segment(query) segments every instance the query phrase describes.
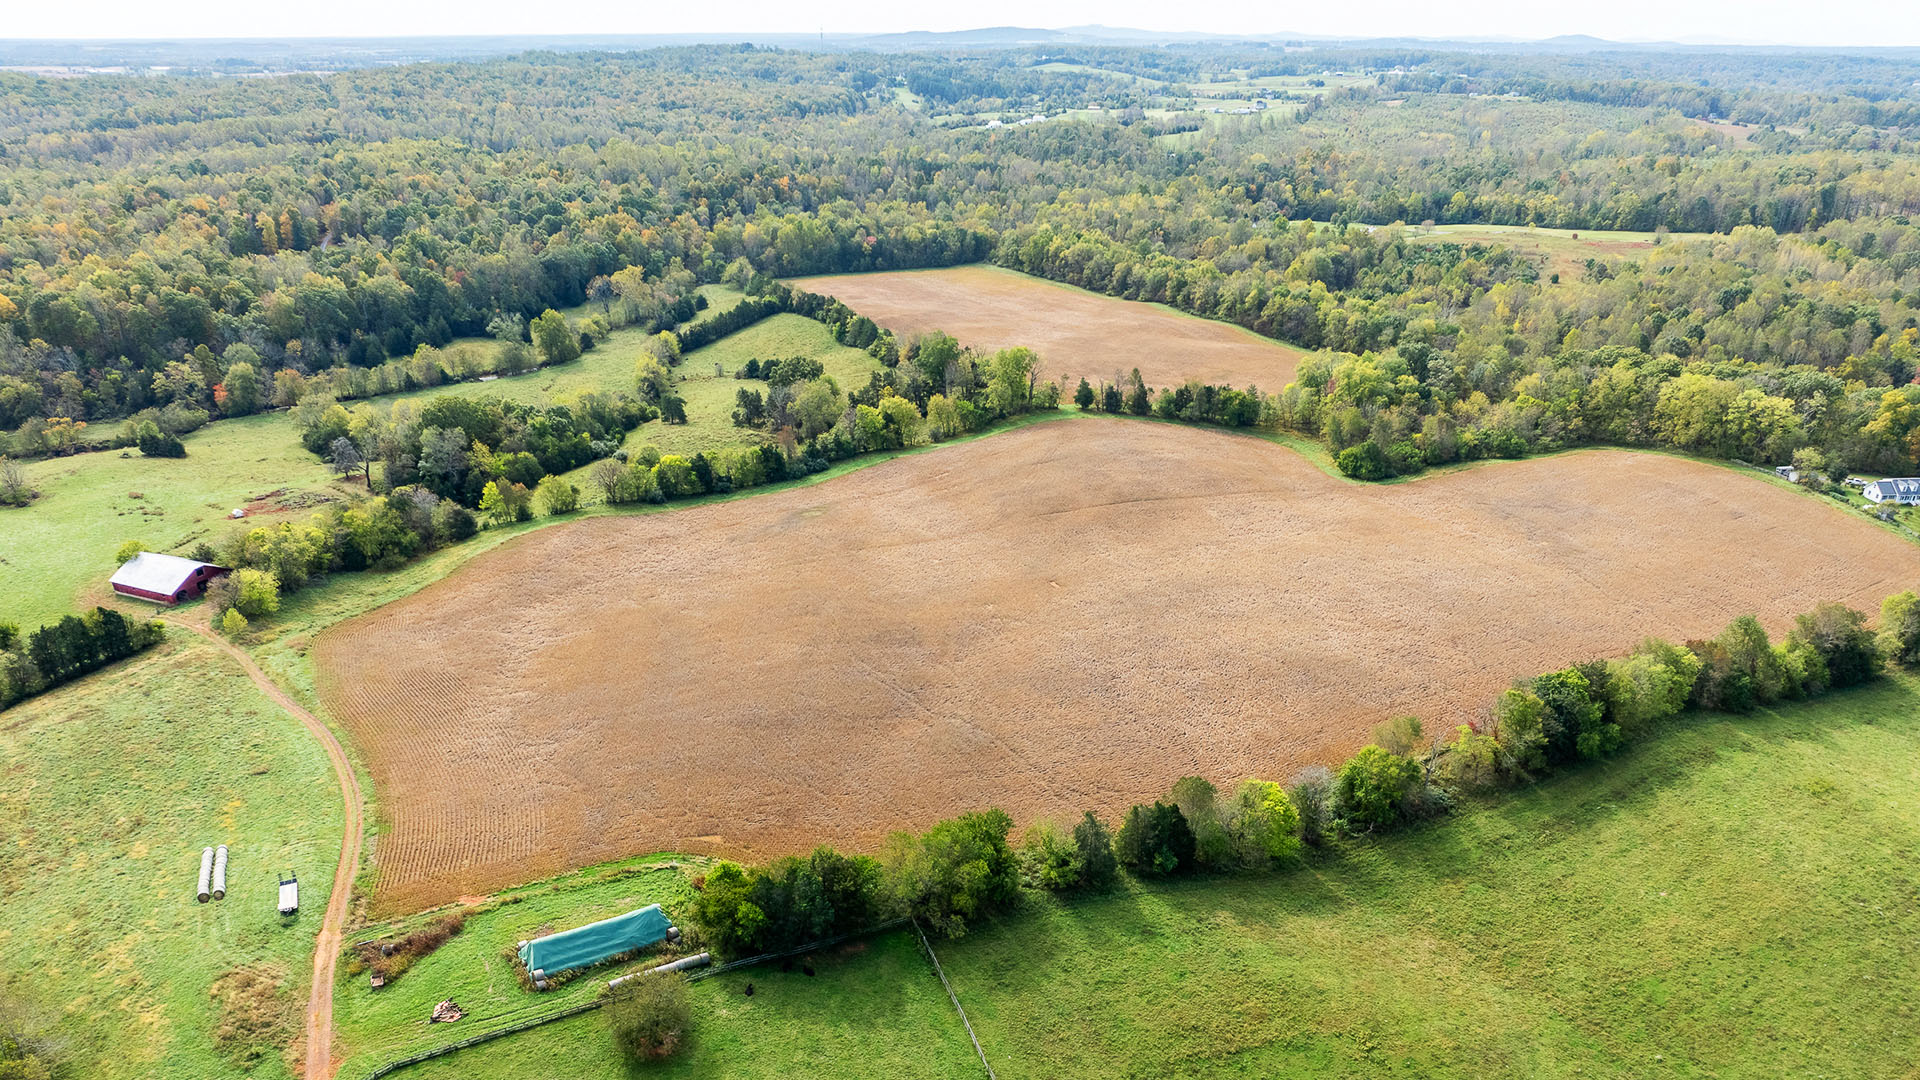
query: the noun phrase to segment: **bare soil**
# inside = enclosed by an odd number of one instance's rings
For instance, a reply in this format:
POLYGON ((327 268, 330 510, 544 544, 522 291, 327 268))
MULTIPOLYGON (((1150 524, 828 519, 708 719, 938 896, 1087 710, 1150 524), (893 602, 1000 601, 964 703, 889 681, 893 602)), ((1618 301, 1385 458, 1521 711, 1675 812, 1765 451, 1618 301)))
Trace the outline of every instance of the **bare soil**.
POLYGON ((1159 305, 1114 298, 995 267, 974 265, 942 269, 798 278, 793 284, 810 291, 833 296, 907 340, 939 329, 981 352, 1022 345, 1035 349, 1044 362, 1043 377, 1059 382, 1069 394, 1083 376, 1095 385, 1118 382, 1137 366, 1149 387, 1175 386, 1194 378, 1206 383, 1279 390, 1291 380, 1302 352, 1233 325, 1189 316, 1159 305))
POLYGON ((1478 715, 1511 679, 1628 648, 1641 636, 1709 637, 1740 613, 1755 612, 1777 633, 1815 603, 1836 599, 1867 609, 1920 580, 1920 549, 1865 520, 1762 479, 1667 456, 1605 450, 1493 465, 1393 486, 1350 485, 1265 440, 1140 421, 1083 417, 876 465, 824 484, 663 514, 596 518, 530 533, 412 596, 326 632, 315 644, 323 701, 356 740, 379 791, 378 905, 411 910, 639 850, 689 850, 761 857, 829 844, 871 850, 886 833, 994 803, 1023 821, 1093 808, 1109 816, 1195 772, 1224 783, 1342 759, 1386 716, 1414 712, 1435 732, 1478 715))

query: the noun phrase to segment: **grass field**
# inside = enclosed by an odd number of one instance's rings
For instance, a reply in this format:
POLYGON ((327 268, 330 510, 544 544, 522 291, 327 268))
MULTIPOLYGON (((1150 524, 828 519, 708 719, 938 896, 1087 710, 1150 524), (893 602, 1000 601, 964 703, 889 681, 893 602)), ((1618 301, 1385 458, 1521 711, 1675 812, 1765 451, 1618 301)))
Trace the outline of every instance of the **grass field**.
POLYGON ((289 418, 281 412, 212 423, 183 438, 189 454, 185 459, 147 458, 134 451, 106 451, 26 463, 26 474, 42 496, 27 507, 0 509, 0 620, 14 620, 29 628, 111 597, 107 582, 116 567, 115 550, 128 539, 142 539, 160 551, 174 551, 203 539, 216 541, 229 530, 259 524, 259 515, 304 514, 316 503, 345 496, 350 489, 333 483, 328 466, 302 448, 289 418), (228 522, 228 513, 243 506, 256 516, 252 522, 228 522))
POLYGON ((807 957, 816 975, 770 965, 691 983, 692 1022, 687 1041, 672 1059, 642 1068, 622 1063, 598 1013, 590 1013, 439 1058, 394 1074, 407 1080, 454 1080, 566 1076, 570 1078, 695 1077, 759 1078, 828 1077, 940 1080, 980 1075, 978 1060, 945 993, 910 933, 895 932, 807 957), (750 982, 754 996, 743 993, 750 982))
POLYGON ((1090 807, 1111 813, 1165 790, 1181 774, 1272 777, 1345 757, 1384 716, 1414 712, 1441 730, 1479 716, 1509 680, 1629 649, 1641 636, 1708 637, 1749 611, 1779 633, 1795 615, 1831 599, 1868 609, 1920 579, 1920 549, 1829 502, 1680 458, 1606 450, 1513 462, 1383 488, 1335 481, 1296 455, 1258 439, 1170 425, 1084 417, 904 460, 836 482, 658 517, 594 518, 525 536, 410 596, 312 639, 322 701, 365 755, 392 830, 384 841, 376 902, 402 911, 639 851, 679 850, 764 857, 830 842, 859 848, 971 807, 984 789, 1020 821, 1090 807), (505 775, 537 775, 538 785, 494 783, 505 775))
POLYGON ((1579 281, 1584 275, 1587 259, 1613 261, 1644 256, 1661 244, 1714 239, 1715 234, 1673 233, 1663 239, 1650 232, 1546 229, 1517 226, 1483 225, 1440 225, 1431 227, 1410 227, 1406 233, 1413 242, 1481 243, 1506 246, 1530 258, 1541 260, 1546 274, 1559 274, 1563 282, 1579 281))
MULTIPOLYGON (((1920 681, 1902 676, 1870 688, 1744 717, 1693 715, 1613 759, 1382 841, 1351 841, 1282 874, 1128 886, 1113 895, 1066 902, 1031 896, 1023 911, 936 948, 1000 1077, 1619 1077, 1912 1077, 1920 1064, 1912 1034, 1920 993, 1910 975, 1920 963, 1920 802, 1920 681)), ((906 935, 879 937, 867 953, 825 959, 815 981, 758 969, 695 985, 691 1051, 663 1075, 962 1076, 976 1071, 952 1014, 906 935), (715 983, 755 981, 752 1000, 715 983), (900 1044, 920 1046, 919 1058, 889 1052, 900 1044)), ((591 1080, 637 1076, 614 1057, 596 1015, 511 1036, 398 1074, 406 1080, 560 1075, 591 1080)))
MULTIPOLYGON (((736 379, 733 374, 750 359, 773 360, 802 355, 820 360, 827 375, 835 379, 844 393, 859 390, 882 365, 863 350, 840 345, 824 324, 798 314, 777 314, 686 355, 676 371, 676 390, 685 399, 688 423, 674 426, 656 420, 643 425, 627 438, 628 448, 651 443, 667 453, 689 454, 718 447, 756 444, 766 436, 733 426, 731 418, 739 388, 752 388, 767 393, 765 381, 736 379), (725 374, 715 375, 716 363, 725 374)), ((632 360, 627 367, 631 381, 632 360)))
POLYGON ((70 1076, 92 1078, 227 1077, 245 1074, 244 1064, 211 1041, 220 1016, 209 990, 226 972, 249 967, 283 983, 283 990, 262 1000, 267 1023, 253 1041, 261 1052, 249 1075, 288 1077, 282 1051, 298 1040, 316 927, 331 886, 341 830, 341 807, 325 755, 300 726, 262 696, 236 665, 205 643, 177 630, 152 653, 0 713, 0 834, 7 850, 0 867, 0 982, 63 1042, 70 1076), (221 843, 231 846, 227 898, 202 905, 193 896, 202 847, 221 843), (275 910, 278 878, 289 869, 299 875, 304 905, 299 917, 283 922, 275 910))
MULTIPOLYGON (((279 412, 213 422, 183 438, 189 454, 185 459, 147 458, 134 451, 106 451, 25 463, 27 479, 42 495, 26 508, 0 508, 0 621, 14 621, 29 629, 113 597, 106 582, 115 568, 114 556, 121 543, 138 538, 159 551, 175 552, 289 515, 304 517, 315 505, 366 491, 363 487, 335 482, 326 464, 303 449, 288 414, 279 412), (235 522, 227 517, 234 508, 246 508, 250 519, 235 522)), ((651 442, 672 453, 753 442, 755 436, 731 425, 735 380, 713 380, 712 361, 726 361, 730 372, 750 355, 817 355, 846 388, 864 385, 868 371, 877 366, 864 352, 840 347, 822 325, 796 316, 780 316, 697 351, 682 369, 691 420, 686 426, 645 425, 629 439, 629 447, 651 442)), ((585 390, 632 393, 635 363, 647 334, 623 329, 573 363, 513 377, 459 383, 373 401, 424 401, 441 396, 495 396, 522 403, 548 403, 585 390)), ((743 295, 726 286, 703 286, 711 305, 695 322, 732 307, 743 295)))
MULTIPOLYGON (((342 1073, 350 1077, 363 1067, 467 1037, 478 1031, 504 1026, 521 1017, 594 997, 605 978, 660 962, 652 957, 606 968, 594 978, 578 978, 546 994, 522 989, 513 963, 502 954, 521 940, 580 925, 658 902, 677 920, 692 891, 686 872, 667 866, 670 856, 646 856, 508 890, 470 908, 463 930, 386 987, 374 992, 365 972, 348 972, 352 949, 341 960, 335 992, 335 1023, 348 1062, 342 1073), (435 1002, 454 999, 468 1013, 462 1023, 432 1026, 426 1022, 435 1002)), ((425 921, 421 916, 398 923, 376 924, 354 930, 350 942, 395 938, 425 921)))
POLYGON ((942 957, 1001 1076, 1403 1075, 1418 1076, 1911 1076, 1920 1059, 1911 1035, 1920 995, 1909 975, 1920 961, 1920 870, 1913 853, 1920 830, 1920 685, 1905 677, 1876 688, 1749 718, 1698 717, 1616 760, 1384 844, 1358 844, 1283 878, 1195 883, 1040 911, 942 948, 942 957))
MULTIPOLYGON (((940 987, 909 936, 897 935, 853 944, 809 960, 817 976, 773 967, 694 983, 693 998, 699 1016, 695 1038, 664 1075, 780 1076, 821 1057, 870 1061, 887 1075, 946 1077, 972 1053, 940 987), (818 987, 848 982, 843 973, 860 982, 823 996, 818 987), (757 987, 752 999, 742 993, 749 980, 757 987)), ((336 991, 336 1021, 348 1055, 339 1075, 352 1079, 387 1061, 596 997, 608 978, 659 962, 650 957, 601 968, 543 994, 522 989, 504 950, 522 939, 658 902, 676 917, 691 892, 686 871, 665 868, 667 856, 648 856, 510 890, 475 908, 461 932, 391 985, 375 992, 364 974, 343 977, 336 991), (425 1023, 435 1002, 451 998, 468 1011, 465 1020, 451 1026, 425 1023)), ((557 1035, 569 1042, 565 1054, 618 1074, 616 1055, 597 1014, 528 1035, 514 1035, 478 1051, 492 1060, 524 1063, 529 1075, 539 1075, 543 1066, 520 1055, 557 1035)), ((464 1053, 406 1073, 410 1076, 462 1076, 464 1053)), ((417 917, 402 925, 370 927, 354 936, 362 940, 422 921, 417 917)))
MULTIPOLYGON (((630 434, 625 445, 630 449, 651 443, 666 453, 690 454, 721 447, 754 444, 765 436, 731 425, 736 391, 743 386, 766 390, 763 382, 736 380, 731 374, 750 358, 774 359, 803 354, 820 360, 846 391, 859 388, 879 365, 866 352, 838 345, 825 325, 799 315, 781 314, 762 321, 686 355, 675 372, 677 392, 685 399, 688 421, 684 426, 650 421, 630 434), (716 379, 713 364, 720 363, 727 374, 716 379)), ((546 404, 585 391, 634 394, 635 368, 651 336, 638 328, 619 329, 578 360, 518 376, 453 384, 382 400, 427 401, 441 396, 496 397, 527 404, 546 404)), ((701 314, 708 318, 721 304, 701 314)))

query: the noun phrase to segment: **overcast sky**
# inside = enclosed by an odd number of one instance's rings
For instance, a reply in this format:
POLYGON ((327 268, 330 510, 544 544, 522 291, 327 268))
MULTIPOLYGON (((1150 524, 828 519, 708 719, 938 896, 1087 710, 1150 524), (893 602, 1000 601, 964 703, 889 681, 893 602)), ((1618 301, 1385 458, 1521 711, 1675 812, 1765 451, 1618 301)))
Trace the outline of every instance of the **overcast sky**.
POLYGON ((1367 36, 1455 36, 1537 38, 1579 33, 1626 41, 1673 40, 1812 45, 1920 45, 1920 4, 1911 0, 1616 0, 1588 4, 1533 0, 1357 0, 1293 5, 1235 0, 1186 5, 1140 0, 982 0, 953 4, 904 4, 896 0, 850 0, 821 4, 743 0, 717 4, 668 3, 655 0, 573 0, 544 4, 513 0, 335 0, 314 4, 263 3, 258 0, 192 0, 186 3, 156 3, 151 0, 14 0, 0 23, 0 37, 75 37, 114 38, 384 36, 471 34, 642 34, 704 32, 879 32, 963 29, 999 25, 1058 27, 1085 24, 1225 33, 1367 36))

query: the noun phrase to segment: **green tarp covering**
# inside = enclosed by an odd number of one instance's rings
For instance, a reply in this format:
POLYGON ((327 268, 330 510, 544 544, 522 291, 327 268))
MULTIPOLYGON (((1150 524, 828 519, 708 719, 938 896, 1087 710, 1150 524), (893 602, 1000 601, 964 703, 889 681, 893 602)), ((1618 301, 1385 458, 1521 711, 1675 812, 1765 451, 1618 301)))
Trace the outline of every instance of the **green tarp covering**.
POLYGON ((549 975, 598 963, 614 955, 650 945, 664 938, 671 923, 658 905, 650 906, 580 927, 539 938, 521 945, 517 955, 529 971, 540 970, 549 975))

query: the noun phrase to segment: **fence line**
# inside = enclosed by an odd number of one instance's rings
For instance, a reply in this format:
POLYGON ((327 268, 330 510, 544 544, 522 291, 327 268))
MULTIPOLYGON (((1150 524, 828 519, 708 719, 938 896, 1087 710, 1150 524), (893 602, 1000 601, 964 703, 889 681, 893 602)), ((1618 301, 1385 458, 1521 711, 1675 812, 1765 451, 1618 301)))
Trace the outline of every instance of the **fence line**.
POLYGON ((914 919, 913 924, 922 945, 963 1024, 986 1072, 989 1080, 998 1080, 972 1027, 931 946, 918 921, 914 919))
MULTIPOLYGON (((601 1008, 607 1002, 604 996, 597 997, 519 1021, 498 1029, 482 1032, 450 1044, 421 1051, 406 1057, 384 1063, 365 1075, 361 1080, 376 1080, 413 1065, 503 1037, 601 1008)), ((872 935, 898 927, 910 920, 904 917, 890 920, 865 929, 814 942, 786 951, 761 954, 706 968, 685 976, 689 982, 772 961, 802 955, 856 938, 872 935)))

